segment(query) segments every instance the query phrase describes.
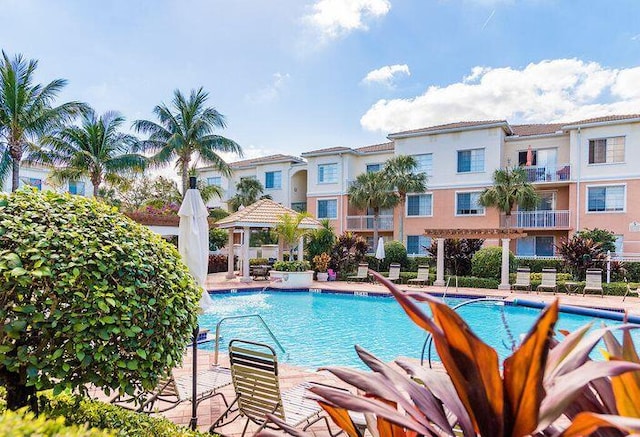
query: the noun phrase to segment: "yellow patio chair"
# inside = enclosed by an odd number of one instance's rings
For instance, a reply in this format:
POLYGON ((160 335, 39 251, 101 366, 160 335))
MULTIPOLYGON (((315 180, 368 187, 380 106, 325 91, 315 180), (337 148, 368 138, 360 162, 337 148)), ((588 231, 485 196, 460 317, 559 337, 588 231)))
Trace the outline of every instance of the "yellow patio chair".
POLYGON ((512 286, 513 289, 516 290, 521 288, 530 292, 531 290, 531 286, 530 267, 522 267, 517 269, 516 278, 516 282, 512 286))
POLYGON ((356 281, 368 281, 369 279, 368 268, 368 264, 366 263, 360 263, 358 267, 356 275, 352 275, 347 277, 347 282, 356 281))
POLYGON ((585 286, 583 290, 583 298, 587 292, 600 293, 602 298, 604 295, 602 284, 602 269, 587 269, 586 274, 586 282, 585 286))
POLYGON ((246 433, 248 425, 251 421, 259 426, 257 433, 265 428, 279 429, 278 425, 268 421, 266 415, 271 414, 284 422, 287 426, 296 427, 303 426, 303 431, 318 422, 324 420, 330 435, 334 437, 341 432, 332 433, 329 422, 326 416, 322 415, 322 409, 317 402, 307 397, 307 389, 312 383, 302 383, 286 391, 281 391, 279 381, 277 359, 274 349, 268 345, 249 341, 234 339, 229 344, 229 355, 233 384, 236 397, 224 413, 211 425, 209 432, 215 432, 216 428, 226 425, 234 421, 239 417, 246 417, 246 422, 243 429, 242 436, 246 433), (237 412, 234 417, 227 417, 233 412, 237 412))
POLYGON ((396 263, 391 263, 389 269, 389 274, 387 279, 393 282, 400 281, 401 281, 400 275, 401 269, 401 268, 400 264, 396 263))
POLYGON ((554 294, 557 292, 557 273, 555 268, 546 268, 542 270, 542 280, 541 284, 537 288, 537 293, 541 290, 552 290, 554 294))
POLYGON ((427 285, 428 285, 429 279, 429 267, 425 265, 419 265, 417 273, 417 277, 413 279, 410 279, 407 281, 409 285, 414 284, 422 286, 427 285))
POLYGON ((639 286, 637 283, 635 287, 632 287, 627 278, 625 276, 624 281, 626 285, 626 289, 625 293, 623 297, 623 301, 625 301, 626 298, 631 292, 638 293, 638 290, 639 286))

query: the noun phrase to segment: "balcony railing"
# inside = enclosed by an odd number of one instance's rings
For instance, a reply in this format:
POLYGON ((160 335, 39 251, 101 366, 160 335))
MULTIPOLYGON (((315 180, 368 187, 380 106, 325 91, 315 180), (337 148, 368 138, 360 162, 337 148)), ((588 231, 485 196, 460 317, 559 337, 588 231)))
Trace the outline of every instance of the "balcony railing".
POLYGON ((568 164, 556 164, 552 165, 526 166, 520 167, 526 171, 528 181, 533 183, 538 182, 548 182, 569 181, 571 178, 571 166, 568 164))
POLYGON ((307 211, 307 203, 305 202, 292 202, 291 205, 291 209, 293 209, 293 210, 301 213, 307 211))
MULTIPOLYGON (((544 229, 565 228, 569 228, 570 218, 570 211, 550 210, 546 210, 542 211, 520 211, 512 213, 509 227, 516 228, 539 228, 544 229)), ((503 227, 507 225, 506 220, 506 216, 502 215, 501 218, 501 223, 503 227)))
MULTIPOLYGON (((352 230, 374 230, 374 216, 370 215, 365 215, 363 216, 347 216, 347 229, 352 230)), ((378 218, 378 230, 384 231, 393 230, 393 215, 380 215, 378 218)))

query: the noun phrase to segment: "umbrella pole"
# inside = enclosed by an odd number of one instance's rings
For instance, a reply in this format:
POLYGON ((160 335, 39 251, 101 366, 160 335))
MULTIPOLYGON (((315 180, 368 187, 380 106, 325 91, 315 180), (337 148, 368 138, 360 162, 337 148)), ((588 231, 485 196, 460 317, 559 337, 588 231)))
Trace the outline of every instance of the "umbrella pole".
POLYGON ((192 355, 192 416, 190 422, 190 426, 192 430, 195 430, 197 426, 197 384, 197 343, 199 331, 199 325, 196 325, 193 332, 192 355))

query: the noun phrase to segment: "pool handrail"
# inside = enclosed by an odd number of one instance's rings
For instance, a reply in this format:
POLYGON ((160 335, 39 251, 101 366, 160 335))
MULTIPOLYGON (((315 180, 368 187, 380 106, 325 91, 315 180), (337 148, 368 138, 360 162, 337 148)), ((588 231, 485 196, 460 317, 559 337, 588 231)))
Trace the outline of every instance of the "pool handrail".
POLYGON ((220 332, 220 327, 222 323, 227 320, 245 318, 258 318, 269 335, 281 351, 282 351, 283 355, 287 353, 272 331, 261 316, 258 314, 247 314, 245 315, 228 316, 219 320, 216 326, 215 338, 214 357, 214 365, 218 365, 219 346, 220 332))
MULTIPOLYGON (((428 346, 428 350, 429 368, 432 368, 431 351, 433 340, 431 333, 427 333, 422 349, 421 354, 420 366, 424 366, 424 360, 425 350, 428 346)), ((454 311, 461 307, 474 303, 483 301, 488 302, 492 301, 505 303, 505 298, 489 297, 483 297, 481 298, 476 298, 467 300, 463 302, 452 307, 454 311)))

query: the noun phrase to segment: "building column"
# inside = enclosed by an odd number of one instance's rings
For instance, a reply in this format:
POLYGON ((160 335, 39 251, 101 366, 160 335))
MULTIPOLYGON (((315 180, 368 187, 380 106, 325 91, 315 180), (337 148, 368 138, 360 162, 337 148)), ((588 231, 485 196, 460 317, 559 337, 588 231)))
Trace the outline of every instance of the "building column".
POLYGON ((252 278, 250 276, 249 255, 250 233, 250 227, 244 227, 243 230, 242 261, 242 273, 241 282, 251 282, 252 278))
POLYGON ((444 259, 445 245, 444 247, 445 239, 443 238, 437 238, 437 256, 436 277, 436 281, 434 282, 434 286, 445 286, 444 273, 444 259))
POLYGON ((301 236, 298 243, 298 249, 297 260, 302 262, 304 253, 303 254, 304 248, 304 236, 301 236))
POLYGON ((500 290, 510 290, 511 287, 509 283, 509 256, 510 252, 509 248, 510 244, 510 238, 501 238, 502 244, 502 255, 501 278, 501 282, 498 288, 500 290))
POLYGON ((228 240, 227 244, 228 256, 228 271, 225 279, 231 279, 235 278, 234 265, 234 260, 235 256, 234 249, 234 228, 230 228, 228 231, 228 240))

